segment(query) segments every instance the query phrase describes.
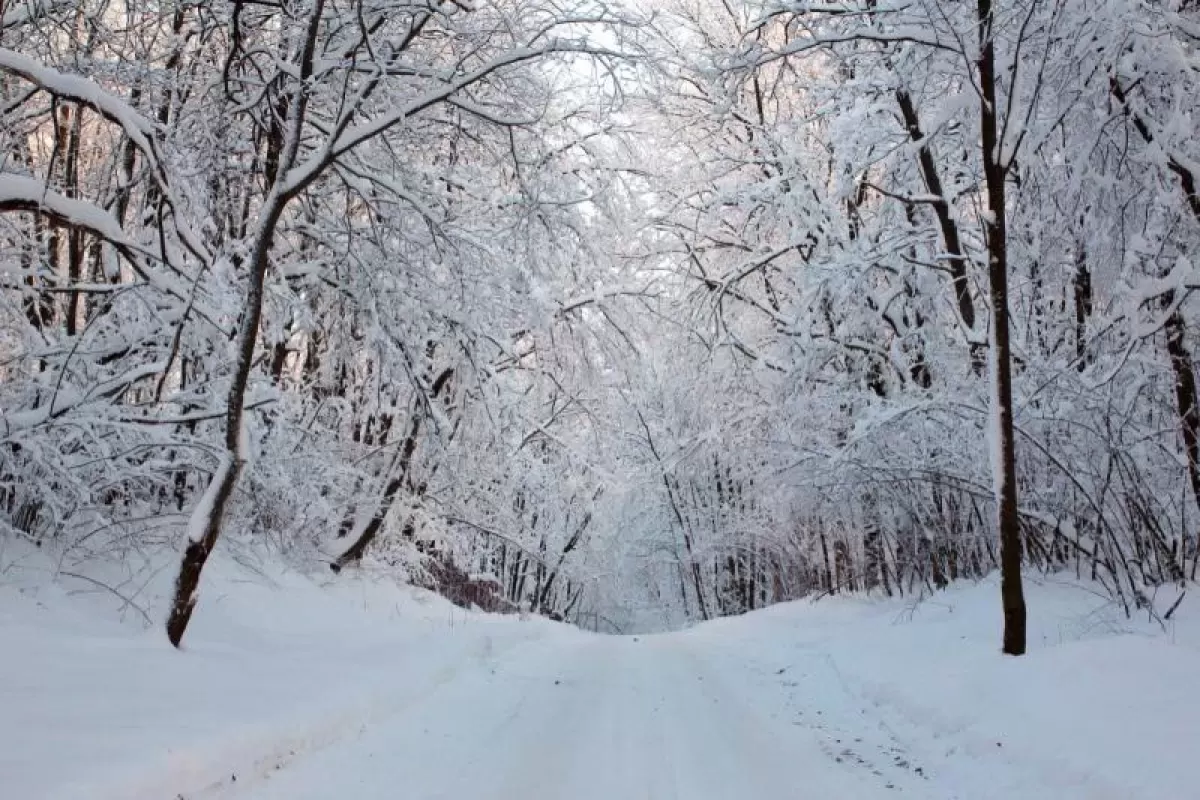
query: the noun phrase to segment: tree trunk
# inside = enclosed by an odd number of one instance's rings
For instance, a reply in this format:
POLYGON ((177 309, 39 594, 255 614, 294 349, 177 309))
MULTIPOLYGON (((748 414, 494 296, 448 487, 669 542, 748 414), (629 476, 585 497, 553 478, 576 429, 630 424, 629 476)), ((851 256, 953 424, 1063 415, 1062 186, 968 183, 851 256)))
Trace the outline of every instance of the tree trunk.
MULTIPOLYGON (((329 565, 336 574, 351 563, 359 561, 382 529, 383 525, 401 490, 407 485, 412 489, 411 476, 413 458, 425 418, 422 404, 415 400, 408 428, 396 461, 395 471, 387 483, 383 494, 367 524, 359 531, 351 545, 329 565)), ((431 386, 425 402, 431 403, 441 398, 449 386, 454 373, 453 368, 447 367, 440 373, 431 386)), ((355 511, 351 508, 339 531, 339 538, 349 535, 355 528, 355 511)), ((413 494, 424 494, 423 487, 413 494)), ((405 531, 411 535, 411 530, 405 531)))
MULTIPOLYGON (((177 579, 167 627, 168 637, 174 646, 179 647, 196 602, 196 593, 203 568, 219 537, 224 514, 246 460, 245 400, 261 325, 265 283, 274 236, 287 205, 303 187, 297 186, 285 189, 281 182, 273 182, 264 201, 253 236, 246 264, 249 270, 240 322, 235 340, 235 361, 226 403, 225 446, 222 463, 194 511, 189 528, 189 540, 177 579)), ((288 105, 287 139, 281 164, 291 167, 298 155, 307 107, 307 81, 311 76, 325 0, 318 0, 311 7, 299 58, 299 75, 288 105)))
POLYGON ((822 551, 823 573, 826 591, 832 594, 837 593, 837 587, 834 581, 825 532, 823 530, 820 534, 820 542, 822 551))
MULTIPOLYGON (((894 92, 907 131, 913 143, 919 143, 918 160, 922 178, 930 195, 936 199, 931 205, 937 219, 944 248, 948 256, 947 260, 960 316, 965 327, 973 332, 975 326, 976 316, 970 290, 967 267, 958 226, 951 214, 949 201, 945 193, 930 145, 926 142, 917 111, 908 92, 902 88, 894 92)), ((972 368, 978 373, 982 372, 984 364, 984 355, 976 342, 970 342, 970 349, 972 368)))
MULTIPOLYGON (((1175 379, 1178 416, 1189 467, 1189 477, 1194 499, 1200 507, 1200 412, 1197 408, 1197 383, 1191 355, 1186 346, 1186 324, 1181 313, 1177 308, 1166 321, 1167 347, 1175 379)), ((1167 153, 1167 167, 1176 177, 1188 208, 1196 220, 1200 223, 1200 192, 1197 188, 1197 178, 1189 164, 1172 154, 1167 153)), ((1126 91, 1114 76, 1110 81, 1110 91, 1130 118, 1136 130, 1147 144, 1153 144, 1155 139, 1145 120, 1129 109, 1126 91)), ((1175 293, 1171 290, 1163 297, 1163 304, 1169 306, 1174 304, 1175 293)))
POLYGON ((994 473, 1001 551, 1001 588, 1004 619, 1003 652, 1010 655, 1023 655, 1026 649, 1026 611, 1021 574, 1021 548, 1016 477, 1009 322, 1006 206, 1006 179, 1007 165, 1003 163, 998 131, 992 0, 978 0, 978 17, 980 25, 980 53, 978 68, 982 93, 981 114, 981 134, 984 172, 987 188, 988 210, 985 219, 985 233, 993 326, 992 356, 995 453, 994 473))
MULTIPOLYGON (((1197 406, 1197 383, 1192 357, 1185 340, 1186 328, 1181 314, 1177 309, 1169 316, 1165 326, 1168 352, 1175 381, 1175 391, 1180 432, 1184 446, 1188 467, 1189 479, 1194 501, 1200 506, 1200 410, 1197 406)), ((1167 299, 1168 304, 1172 303, 1174 294, 1170 293, 1167 299)))
POLYGON ((224 513, 248 455, 244 450, 245 397, 252 368, 262 313, 262 303, 272 235, 287 200, 279 196, 268 207, 251 260, 242 317, 236 340, 237 359, 227 398, 225 428, 225 449, 224 460, 195 510, 189 540, 176 582, 174 597, 167 625, 168 637, 174 646, 179 647, 196 602, 196 594, 202 570, 218 539, 224 513))
MULTIPOLYGON (((61 137, 64 143, 63 165, 65 193, 70 198, 79 198, 79 152, 81 144, 82 122, 82 106, 68 106, 63 107, 61 118, 61 137)), ((69 285, 75 287, 83 278, 83 235, 79 226, 72 226, 68 229, 66 238, 67 274, 69 285)), ((78 333, 83 303, 83 297, 80 292, 73 290, 68 293, 65 317, 67 335, 73 337, 78 333)))
POLYGON ((1093 298, 1091 274, 1088 265, 1086 247, 1080 242, 1077 246, 1076 267, 1073 279, 1073 291, 1075 322, 1075 342, 1077 365, 1077 370, 1083 372, 1088 365, 1086 342, 1087 323, 1093 311, 1093 298))

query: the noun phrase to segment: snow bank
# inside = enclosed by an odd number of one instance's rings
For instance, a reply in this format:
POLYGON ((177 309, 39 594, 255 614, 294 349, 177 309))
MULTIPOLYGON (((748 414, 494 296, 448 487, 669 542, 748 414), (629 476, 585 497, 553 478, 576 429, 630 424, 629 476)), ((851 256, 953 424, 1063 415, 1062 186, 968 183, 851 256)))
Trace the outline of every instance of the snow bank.
POLYGON ((181 653, 171 649, 159 624, 147 629, 136 613, 121 620, 112 609, 121 602, 103 591, 80 598, 67 591, 97 587, 63 578, 58 584, 16 577, 11 569, 0 576, 0 641, 4 642, 0 682, 0 796, 25 800, 156 800, 210 796, 242 776, 278 769, 291 759, 350 735, 419 701, 464 671, 483 668, 556 626, 543 620, 470 614, 421 589, 345 577, 326 587, 283 569, 264 576, 217 558, 206 572, 201 603, 181 653))
MULTIPOLYGON (((1175 619, 1164 627, 1147 619, 1126 619, 1123 611, 1088 587, 1067 581, 1028 583, 1030 619, 1029 654, 1017 659, 1000 654, 1001 618, 998 583, 990 580, 975 586, 960 586, 919 603, 841 598, 784 604, 742 617, 705 624, 683 634, 750 666, 744 673, 759 688, 774 683, 772 691, 747 694, 778 697, 779 688, 793 686, 807 695, 796 706, 817 704, 822 726, 836 728, 848 709, 820 708, 820 695, 850 697, 887 721, 887 737, 923 754, 926 771, 939 772, 939 783, 958 787, 953 796, 978 800, 985 798, 1187 798, 1199 796, 1192 766, 1200 744, 1199 704, 1191 687, 1200 671, 1200 616, 1186 598, 1175 619)), ((932 789, 928 797, 946 796, 932 789)))

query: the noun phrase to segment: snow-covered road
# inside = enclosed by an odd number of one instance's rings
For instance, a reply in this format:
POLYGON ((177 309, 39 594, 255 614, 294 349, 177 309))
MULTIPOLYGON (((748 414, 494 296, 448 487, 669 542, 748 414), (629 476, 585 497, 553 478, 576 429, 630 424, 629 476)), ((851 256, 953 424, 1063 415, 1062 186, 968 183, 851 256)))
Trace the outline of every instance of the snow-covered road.
MULTIPOLYGON (((812 725, 796 714, 771 713, 749 697, 760 695, 755 673, 685 635, 625 638, 563 635, 532 643, 436 688, 416 704, 321 749, 224 785, 220 796, 270 800, 364 800, 406 798, 461 800, 615 799, 856 798, 893 797, 906 785, 924 782, 922 771, 899 756, 882 770, 855 752, 851 736, 843 746, 820 724, 821 708, 812 707, 812 725)), ((879 725, 851 697, 825 698, 817 705, 851 710, 863 733, 878 739, 879 725)))
POLYGON ((231 579, 217 587, 184 653, 167 647, 158 631, 115 623, 93 609, 52 591, 0 590, 0 640, 7 645, 0 676, 0 800, 625 800, 759 800, 1013 800, 1190 800, 1198 796, 1192 769, 1200 735, 1190 689, 1200 668, 1200 625, 1188 615, 1165 634, 1076 586, 1030 586, 1038 608, 1028 657, 1007 659, 995 647, 995 585, 961 586, 923 602, 837 598, 791 604, 655 636, 608 637, 533 618, 464 613, 437 598, 396 586, 346 582, 319 588, 296 578, 273 588, 231 579))

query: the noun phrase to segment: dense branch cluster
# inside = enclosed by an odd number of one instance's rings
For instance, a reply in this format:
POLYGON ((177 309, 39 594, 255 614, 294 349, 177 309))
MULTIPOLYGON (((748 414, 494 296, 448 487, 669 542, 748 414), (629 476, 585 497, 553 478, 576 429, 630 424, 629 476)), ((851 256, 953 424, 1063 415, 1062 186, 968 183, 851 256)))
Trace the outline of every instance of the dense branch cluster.
POLYGON ((1095 578, 1128 608, 1154 607, 1156 588, 1193 581, 1200 561, 1200 420, 1194 364, 1200 164, 1193 116, 1200 105, 1200 10, 1185 0, 1121 4, 1074 0, 796 2, 670 0, 625 11, 589 1, 293 0, 136 4, 29 0, 3 4, 0 72, 0 536, 52 549, 65 570, 115 563, 136 583, 185 543, 168 630, 180 642, 212 549, 273 550, 303 569, 378 565, 469 603, 552 614, 601 629, 676 624, 824 591, 922 592, 1005 568, 1006 652, 1023 650, 1019 565, 1095 578))

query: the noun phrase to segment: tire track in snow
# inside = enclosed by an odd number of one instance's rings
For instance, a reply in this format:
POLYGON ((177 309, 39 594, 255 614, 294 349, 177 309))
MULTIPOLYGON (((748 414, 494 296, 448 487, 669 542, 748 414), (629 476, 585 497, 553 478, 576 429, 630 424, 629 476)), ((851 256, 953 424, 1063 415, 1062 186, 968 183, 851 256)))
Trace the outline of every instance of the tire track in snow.
POLYGON ((418 708, 300 762, 245 794, 255 800, 317 800, 334 796, 357 800, 392 800, 397 796, 423 800, 638 800, 742 800, 746 798, 889 798, 888 793, 859 770, 835 769, 810 732, 767 719, 728 685, 739 676, 716 668, 689 643, 670 636, 630 639, 558 636, 545 647, 526 649, 490 673, 464 675, 418 708))
POLYGON ((854 671, 817 646, 799 645, 788 648, 788 657, 770 663, 734 649, 727 643, 704 639, 706 653, 728 668, 737 663, 761 688, 753 694, 777 696, 776 718, 784 717, 819 736, 828 758, 842 766, 866 770, 899 796, 908 795, 927 800, 1005 800, 1012 797, 1041 800, 1124 800, 1137 795, 1129 789, 1113 786, 1058 761, 1052 754, 1031 751, 1017 742, 1003 742, 972 729, 973 723, 955 718, 953 710, 915 706, 900 684, 877 684, 860 679, 854 671), (982 783, 979 775, 990 776, 982 783))
POLYGON ((709 647, 701 647, 688 639, 683 649, 710 696, 728 708, 737 709, 737 714, 727 718, 736 721, 736 737, 739 741, 754 743, 749 750, 756 754, 751 763, 761 762, 763 753, 777 754, 772 763, 788 765, 798 782, 799 796, 826 797, 883 798, 895 796, 898 787, 896 778, 885 774, 873 763, 854 754, 841 745, 841 738, 824 726, 820 710, 806 719, 801 714, 794 717, 779 714, 779 710, 796 711, 799 699, 794 694, 782 691, 779 681, 750 680, 762 673, 752 661, 709 647))

